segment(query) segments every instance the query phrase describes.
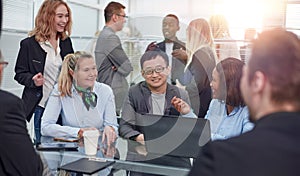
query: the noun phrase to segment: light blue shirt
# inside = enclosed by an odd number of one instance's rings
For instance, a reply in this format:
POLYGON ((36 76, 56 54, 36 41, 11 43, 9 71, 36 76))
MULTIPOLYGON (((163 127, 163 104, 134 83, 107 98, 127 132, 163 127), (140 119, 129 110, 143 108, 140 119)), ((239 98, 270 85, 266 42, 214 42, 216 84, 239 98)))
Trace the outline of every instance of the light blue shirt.
POLYGON ((249 121, 249 112, 247 107, 246 106, 242 107, 241 106, 237 107, 234 108, 232 112, 228 115, 227 114, 227 108, 225 103, 217 99, 213 99, 210 104, 209 108, 205 117, 207 119, 209 119, 211 128, 211 134, 212 140, 222 139, 226 139, 235 136, 237 136, 243 133, 252 129, 254 125, 254 124, 249 121))
POLYGON ((95 82, 94 89, 93 91, 97 94, 97 104, 95 108, 91 107, 88 111, 83 102, 81 97, 73 86, 72 89, 72 96, 60 96, 57 85, 55 85, 47 103, 44 113, 42 117, 41 126, 41 131, 42 135, 46 136, 59 137, 77 137, 78 131, 82 128, 90 127, 94 127, 103 132, 104 126, 112 126, 115 130, 116 133, 118 133, 118 128, 115 105, 114 96, 111 88, 107 85, 99 82, 95 82), (62 122, 63 126, 56 124, 56 123, 60 113, 62 117, 62 122))

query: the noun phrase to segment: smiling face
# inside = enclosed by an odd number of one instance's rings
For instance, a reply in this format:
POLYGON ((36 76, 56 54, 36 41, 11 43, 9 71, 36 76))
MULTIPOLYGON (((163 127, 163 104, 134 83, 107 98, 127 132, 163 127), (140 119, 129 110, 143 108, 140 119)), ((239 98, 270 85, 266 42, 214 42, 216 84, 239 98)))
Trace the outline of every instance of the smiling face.
POLYGON ((142 74, 145 80, 148 85, 149 89, 153 92, 159 93, 163 93, 166 91, 167 81, 168 76, 170 73, 170 69, 167 65, 165 61, 162 57, 162 56, 157 55, 154 59, 148 60, 143 63, 143 69, 142 74), (151 71, 149 70, 152 70, 152 73, 150 73, 151 71), (159 72, 161 73, 156 73, 159 72))
POLYGON ((58 32, 64 32, 65 30, 65 28, 69 20, 69 13, 65 5, 62 4, 58 6, 55 12, 54 25, 55 30, 58 32))
POLYGON ((83 88, 93 87, 94 85, 98 74, 96 64, 93 58, 80 58, 78 61, 78 67, 76 71, 74 73, 74 78, 76 81, 78 86, 82 87, 83 88))
POLYGON ((179 25, 177 20, 175 18, 171 17, 165 17, 163 20, 162 27, 162 31, 165 38, 166 39, 175 40, 176 34, 179 29, 179 25))

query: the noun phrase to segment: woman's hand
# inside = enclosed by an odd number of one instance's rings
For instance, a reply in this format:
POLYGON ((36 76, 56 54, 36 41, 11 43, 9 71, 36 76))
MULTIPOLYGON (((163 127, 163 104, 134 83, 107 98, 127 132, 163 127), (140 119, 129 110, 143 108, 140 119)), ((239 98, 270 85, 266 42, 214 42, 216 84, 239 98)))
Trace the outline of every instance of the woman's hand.
POLYGON ((184 115, 184 114, 188 114, 191 110, 190 106, 184 101, 182 99, 178 98, 175 96, 174 96, 171 101, 172 105, 174 106, 177 111, 184 115))
MULTIPOLYGON (((81 128, 78 132, 78 137, 79 139, 83 138, 83 135, 84 131, 93 130, 97 130, 99 129, 92 127, 88 127, 90 128, 81 128)), ((100 132, 99 133, 100 135, 100 132)))
POLYGON ((111 144, 114 143, 117 138, 117 136, 114 128, 110 126, 105 126, 104 129, 102 137, 102 143, 106 140, 108 148, 109 147, 110 147, 111 144))

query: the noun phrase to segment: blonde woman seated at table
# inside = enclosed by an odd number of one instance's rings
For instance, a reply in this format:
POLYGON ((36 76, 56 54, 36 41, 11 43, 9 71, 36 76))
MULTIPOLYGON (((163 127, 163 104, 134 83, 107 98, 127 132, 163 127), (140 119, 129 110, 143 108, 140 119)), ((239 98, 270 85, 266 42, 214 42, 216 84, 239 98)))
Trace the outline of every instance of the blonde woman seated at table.
POLYGON ((235 58, 230 57, 218 63, 214 69, 212 75, 212 80, 210 84, 212 91, 212 98, 213 98, 211 102, 205 118, 210 120, 211 132, 212 140, 222 139, 226 139, 235 136, 237 136, 243 133, 252 129, 253 125, 249 120, 249 113, 248 109, 245 105, 244 101, 241 94, 240 86, 240 82, 242 75, 242 71, 244 64, 243 62, 235 58))
POLYGON ((115 106, 114 97, 112 90, 108 85, 102 83, 96 82, 97 74, 97 69, 95 61, 91 54, 84 52, 77 52, 74 54, 68 54, 63 61, 61 72, 58 79, 58 83, 55 85, 46 107, 42 118, 41 129, 42 135, 56 137, 82 137, 84 131, 92 129, 97 129, 102 132, 102 141, 107 140, 107 144, 109 145, 116 140, 118 128, 115 106), (56 123, 60 114, 62 117, 62 126, 56 123))

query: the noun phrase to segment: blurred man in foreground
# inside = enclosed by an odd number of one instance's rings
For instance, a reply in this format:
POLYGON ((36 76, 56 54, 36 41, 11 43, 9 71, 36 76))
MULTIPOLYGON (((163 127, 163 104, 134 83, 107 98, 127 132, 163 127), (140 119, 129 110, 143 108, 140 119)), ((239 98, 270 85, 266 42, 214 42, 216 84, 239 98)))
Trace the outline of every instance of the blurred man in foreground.
MULTIPOLYGON (((39 155, 36 152, 31 141, 26 127, 25 114, 24 106, 22 100, 16 96, 8 92, 4 91, 0 89, 0 134, 1 138, 0 147, 0 176, 9 175, 17 175, 30 176, 28 175, 37 176, 42 175, 43 171, 43 165, 39 155)), ((1 83, 4 69, 8 63, 4 61, 1 51, 0 52, 0 85, 1 83)))
POLYGON ((241 136, 222 141, 217 141, 209 143, 202 149, 189 175, 192 176, 200 175, 205 176, 212 175, 249 176, 258 175, 265 176, 299 175, 300 171, 300 149, 299 151, 300 142, 299 138, 300 134, 300 54, 300 42, 296 35, 281 29, 273 29, 273 30, 262 32, 253 44, 252 54, 247 66, 244 68, 242 80, 240 85, 245 102, 248 105, 251 116, 251 120, 257 124, 252 131, 242 134, 241 136))

